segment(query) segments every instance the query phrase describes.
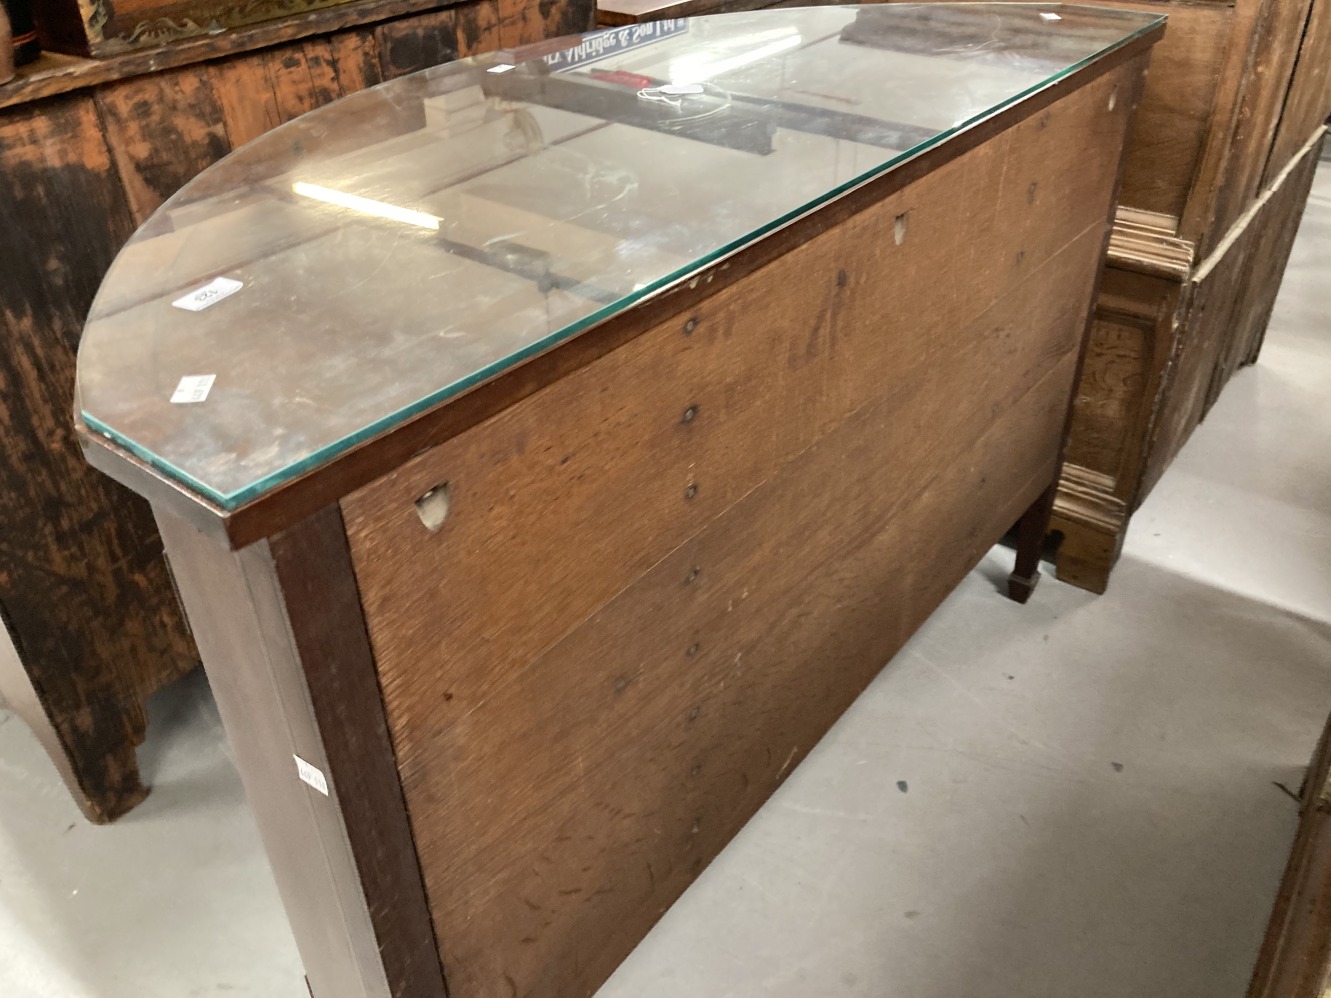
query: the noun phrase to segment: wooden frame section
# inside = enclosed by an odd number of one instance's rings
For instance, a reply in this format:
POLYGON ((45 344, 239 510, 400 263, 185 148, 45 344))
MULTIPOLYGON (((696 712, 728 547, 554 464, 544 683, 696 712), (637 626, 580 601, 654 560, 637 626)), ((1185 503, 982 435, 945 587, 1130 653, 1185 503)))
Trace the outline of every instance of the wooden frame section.
POLYGON ((442 998, 446 995, 366 634, 339 512, 333 506, 273 538, 236 553, 168 514, 157 519, 212 685, 306 970, 312 993, 319 998, 442 998), (325 775, 328 794, 297 781, 297 757, 325 775))

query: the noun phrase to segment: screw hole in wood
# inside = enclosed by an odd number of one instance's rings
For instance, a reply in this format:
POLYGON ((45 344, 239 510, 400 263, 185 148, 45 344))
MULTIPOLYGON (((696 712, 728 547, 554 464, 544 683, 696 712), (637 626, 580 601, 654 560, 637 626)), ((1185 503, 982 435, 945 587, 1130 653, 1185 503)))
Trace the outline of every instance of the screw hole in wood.
POLYGON ((448 483, 442 483, 428 491, 415 501, 416 512, 422 523, 431 533, 437 532, 448 517, 451 506, 451 495, 448 483))

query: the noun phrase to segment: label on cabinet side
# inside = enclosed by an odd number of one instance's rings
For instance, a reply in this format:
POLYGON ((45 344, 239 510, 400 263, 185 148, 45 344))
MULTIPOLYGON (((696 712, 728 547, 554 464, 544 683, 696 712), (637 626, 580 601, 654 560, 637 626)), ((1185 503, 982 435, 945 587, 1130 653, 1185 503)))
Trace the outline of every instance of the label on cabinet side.
POLYGON ((298 756, 293 755, 297 768, 298 774, 301 780, 327 797, 329 793, 327 781, 323 772, 298 756))

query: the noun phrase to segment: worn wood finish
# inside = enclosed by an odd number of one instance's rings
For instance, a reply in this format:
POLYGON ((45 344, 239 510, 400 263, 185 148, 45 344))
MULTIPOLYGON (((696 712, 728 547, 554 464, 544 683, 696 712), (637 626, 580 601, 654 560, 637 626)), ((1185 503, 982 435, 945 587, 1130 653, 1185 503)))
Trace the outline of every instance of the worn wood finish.
POLYGON ((1247 85, 1240 105, 1224 179, 1209 227, 1211 239, 1201 247, 1203 255, 1210 251, 1233 227, 1260 193, 1276 130, 1279 125, 1312 6, 1312 0, 1293 0, 1293 2, 1271 4, 1265 10, 1255 39, 1247 85))
POLYGON ((1323 130, 1302 152, 1283 182, 1279 182, 1260 204, 1258 217, 1252 224, 1252 243, 1248 251, 1244 280, 1231 322, 1231 330, 1220 362, 1214 371, 1206 405, 1208 411, 1229 379, 1240 367, 1256 361, 1269 323, 1318 166, 1325 135, 1323 130))
POLYGON ((190 66, 150 76, 137 77, 100 88, 95 97, 135 221, 141 224, 164 200, 209 165, 243 143, 322 104, 375 83, 498 45, 494 0, 429 13, 376 26, 371 32, 303 42, 200 67, 190 66), (175 148, 175 154, 164 162, 161 148, 175 148))
POLYGON ((543 40, 591 30, 595 25, 595 4, 589 1, 571 0, 553 3, 549 0, 533 3, 528 0, 498 0, 499 38, 505 48, 539 42, 543 40))
MULTIPOLYGON (((148 485, 317 997, 439 995, 461 998, 589 995, 957 581, 1015 521, 1041 514, 1058 473, 1092 299, 1121 177, 1122 145, 1158 30, 820 207, 579 336, 277 491, 237 533, 235 518, 192 502, 105 442, 85 437, 90 456, 148 485), (430 532, 415 501, 445 488, 451 506, 441 530, 430 532), (328 774, 328 798, 296 781, 294 754, 328 774), (918 276, 954 273, 948 285, 918 276)), ((446 21, 436 20, 422 47, 446 44, 446 21)), ((128 152, 146 202, 156 189, 128 152)), ((396 43, 377 36, 378 64, 396 43)))
MULTIPOLYGON (((57 765, 74 776, 71 788, 91 819, 101 821, 120 815, 144 795, 133 752, 144 733, 143 698, 197 663, 196 652, 175 601, 155 527, 143 501, 87 469, 70 426, 75 348, 92 295, 116 252, 133 231, 166 197, 230 150, 307 110, 385 79, 500 44, 498 0, 450 6, 393 0, 194 43, 180 48, 22 78, 0 89, 0 160, 7 180, 0 192, 0 217, 11 237, 12 258, 0 274, 0 316, 7 346, 0 360, 0 424, 4 433, 0 609, 63 748, 57 765)), ((567 17, 589 22, 592 5, 578 0, 567 17)))
POLYGON ((81 56, 105 57, 139 49, 150 49, 226 29, 232 29, 306 13, 350 1, 343 0, 168 0, 44 0, 38 27, 44 49, 81 56))
POLYGON ((1221 160, 1227 148, 1226 135, 1215 135, 1217 123, 1232 119, 1237 101, 1236 87, 1247 47, 1235 44, 1236 37, 1255 20, 1257 0, 1243 0, 1233 5, 1222 3, 1111 3, 1115 6, 1163 11, 1170 17, 1165 39, 1155 52, 1141 111, 1129 141, 1128 166, 1121 203, 1173 219, 1174 235, 1195 242, 1209 212, 1211 196, 1221 160))
POLYGON ((1278 129, 1267 162, 1263 186, 1273 185, 1277 176, 1296 158, 1309 137, 1325 123, 1331 111, 1331 0, 1314 0, 1278 129))
POLYGON ((788 6, 817 6, 817 0, 728 0, 600 0, 597 11, 599 24, 603 26, 621 26, 657 20, 698 16, 716 13, 733 12, 788 6))
POLYGON ((1063 537, 1058 556, 1058 578, 1095 592, 1103 592, 1119 554, 1132 513, 1159 480, 1237 369, 1256 360, 1309 192, 1323 138, 1320 130, 1274 185, 1253 204, 1208 261, 1170 277, 1162 254, 1148 248, 1153 265, 1137 259, 1124 242, 1111 252, 1093 326, 1087 364, 1079 386, 1075 422, 1052 525, 1063 537))
POLYGON ((424 905, 424 897, 340 520, 334 508, 295 529, 236 553, 173 517, 158 517, 186 608, 190 615, 224 724, 233 733, 232 748, 294 932, 312 994, 318 998, 445 998, 442 973, 424 905), (317 768, 329 781, 327 797, 298 779, 295 756, 317 768))
POLYGON ((1310 762, 1300 796, 1301 819, 1246 998, 1323 998, 1331 984, 1331 725, 1329 721, 1310 762))
POLYGON ((673 318, 342 500, 352 553, 434 921, 453 998, 590 994, 979 556, 1053 483, 1095 276, 1104 248, 1122 144, 1141 64, 1119 69, 721 290, 683 317, 673 318), (432 535, 416 516, 415 499, 445 486, 450 494, 450 518, 432 535), (963 284, 948 296, 909 275, 933 272, 947 260, 963 284), (924 549, 941 532, 952 538, 942 558, 924 549))
POLYGON ((1250 354, 1243 349, 1261 336, 1270 315, 1311 183, 1321 144, 1320 136, 1306 146, 1302 158, 1290 167, 1237 224, 1232 234, 1192 277, 1190 306, 1185 333, 1176 343, 1171 373, 1174 383, 1159 410, 1143 477, 1142 496, 1149 493, 1217 397, 1226 377, 1239 365, 1229 362, 1234 353, 1250 354), (1273 275, 1265 284, 1254 281, 1253 277, 1273 275), (1286 221, 1288 228, 1272 230, 1277 221, 1286 221), (1260 329, 1250 323, 1260 321, 1260 329))
POLYGON ((373 0, 371 13, 367 15, 367 4, 355 3, 313 12, 305 16, 183 41, 165 48, 134 52, 107 58, 92 59, 47 52, 39 60, 24 68, 14 80, 0 86, 0 109, 113 82, 285 44, 320 35, 332 35, 367 24, 379 23, 456 5, 457 0, 373 0))
MULTIPOLYGON (((1278 211, 1263 207, 1263 222, 1253 223, 1259 204, 1280 203, 1284 219, 1297 220, 1307 193, 1294 181, 1277 195, 1270 164, 1288 160, 1279 136, 1298 133, 1301 147, 1320 123, 1300 116, 1298 93, 1319 93, 1326 79, 1298 82, 1311 50, 1331 52, 1331 27, 1321 3, 1238 3, 1218 77, 1198 52, 1185 59, 1181 77, 1167 87, 1154 70, 1147 92, 1178 87, 1195 92, 1216 89, 1203 155, 1178 225, 1161 213, 1121 212, 1106 278, 1088 358, 1053 525, 1064 537, 1059 553, 1059 578, 1102 593, 1125 537, 1131 515, 1159 479, 1237 366, 1255 359, 1293 237, 1293 227, 1273 229, 1278 211), (1171 235, 1196 254, 1192 266, 1176 269, 1171 235)), ((1189 26, 1172 12, 1168 37, 1176 43, 1189 26)), ((1125 186, 1124 202, 1131 206, 1134 198, 1125 186)))
POLYGON ((0 352, 0 421, 6 445, 0 463, 0 614, 27 669, 31 686, 59 742, 58 768, 71 780, 71 792, 90 820, 109 822, 145 796, 133 754, 144 733, 143 698, 164 682, 193 668, 196 656, 174 599, 146 503, 88 469, 81 459, 68 416, 79 333, 100 276, 133 228, 91 102, 73 97, 0 117, 0 161, 5 165, 5 182, 0 185, 0 223, 9 239, 0 302, 6 349, 0 352))
POLYGON ((1072 430, 1051 526, 1061 537, 1057 561, 1058 579, 1093 592, 1105 592, 1109 568, 1117 559, 1138 487, 1137 469, 1144 456, 1156 399, 1160 396, 1180 314, 1187 304, 1187 285, 1166 272, 1166 257, 1152 256, 1151 274, 1117 265, 1112 247, 1109 265, 1105 267, 1089 339, 1086 362, 1078 384, 1072 430))

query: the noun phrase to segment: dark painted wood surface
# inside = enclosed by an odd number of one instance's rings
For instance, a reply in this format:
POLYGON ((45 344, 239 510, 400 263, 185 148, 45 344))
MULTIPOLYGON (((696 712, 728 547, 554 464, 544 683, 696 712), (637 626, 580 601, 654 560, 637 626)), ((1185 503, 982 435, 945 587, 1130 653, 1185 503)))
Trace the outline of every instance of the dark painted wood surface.
POLYGON ((433 932, 383 704, 340 511, 334 505, 268 542, 283 602, 293 608, 289 618, 291 640, 300 662, 330 776, 335 784, 352 855, 391 995, 407 998, 446 998, 438 945, 433 932))
POLYGON ((40 701, 72 765, 73 793, 91 821, 110 821, 142 799, 146 791, 139 778, 133 751, 144 735, 143 698, 162 683, 194 667, 195 654, 174 599, 147 503, 85 467, 70 420, 76 349, 84 317, 101 276, 134 228, 91 102, 64 98, 0 116, 0 157, 6 177, 0 187, 0 224, 8 239, 0 304, 5 346, 0 352, 0 428, 5 443, 0 470, 0 611, 40 701))
MULTIPOLYGON (((353 8, 316 17, 313 35, 288 22, 244 35, 189 43, 189 62, 155 72, 152 60, 137 56, 0 87, 0 221, 10 241, 0 276, 0 315, 5 341, 0 356, 0 428, 5 444, 0 462, 0 610, 51 725, 59 733, 73 792, 91 820, 113 820, 145 795, 132 749, 144 736, 143 699, 197 663, 197 655, 175 598, 147 503, 90 469, 79 453, 72 420, 75 353, 84 318, 103 273, 134 227, 184 183, 235 147, 321 103, 457 55, 536 40, 541 30, 589 28, 593 8, 581 0, 529 10, 521 3, 484 0, 445 8, 402 2, 356 7, 364 24, 346 20, 353 8)), ((181 54, 166 49, 161 61, 178 64, 181 54)))

